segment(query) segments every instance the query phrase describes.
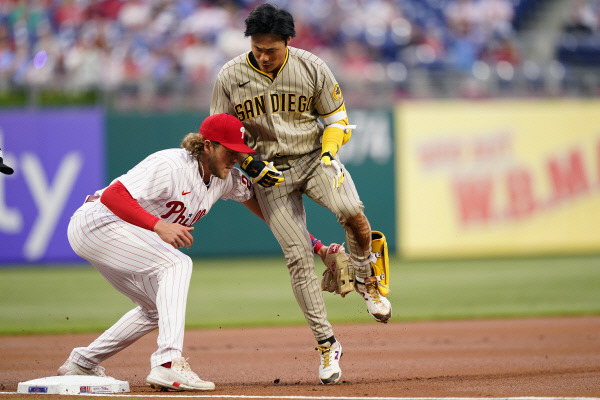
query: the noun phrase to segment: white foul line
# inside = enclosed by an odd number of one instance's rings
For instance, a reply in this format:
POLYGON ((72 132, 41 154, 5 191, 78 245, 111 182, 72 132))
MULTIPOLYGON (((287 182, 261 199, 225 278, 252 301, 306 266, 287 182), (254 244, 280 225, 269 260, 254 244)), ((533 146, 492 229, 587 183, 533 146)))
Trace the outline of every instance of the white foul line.
MULTIPOLYGON (((297 399, 320 400, 600 400, 600 398, 592 397, 375 397, 367 396, 359 397, 355 396, 353 397, 343 396, 339 397, 329 396, 297 396, 293 395, 287 396, 259 395, 196 395, 172 394, 170 393, 145 395, 137 394, 89 394, 80 394, 80 396, 120 397, 151 398, 208 398, 217 399, 221 398, 236 399, 297 399)), ((0 392, 0 394, 14 395, 21 394, 16 392, 0 392)))

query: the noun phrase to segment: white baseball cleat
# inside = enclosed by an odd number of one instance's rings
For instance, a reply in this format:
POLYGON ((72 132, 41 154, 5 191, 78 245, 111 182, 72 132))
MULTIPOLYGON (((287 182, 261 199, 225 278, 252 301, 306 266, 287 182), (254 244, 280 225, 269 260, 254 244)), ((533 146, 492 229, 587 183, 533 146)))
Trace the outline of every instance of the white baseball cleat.
POLYGON ((74 375, 86 375, 103 377, 107 377, 104 367, 98 365, 92 368, 86 368, 79 365, 69 359, 67 359, 64 364, 60 367, 57 372, 57 376, 74 375))
POLYGON ((317 346, 317 350, 319 351, 320 355, 319 377, 322 384, 335 384, 339 382, 342 372, 339 364, 342 354, 342 346, 337 340, 332 346, 317 346))
POLYGON ((377 277, 369 277, 364 280, 364 285, 356 280, 356 290, 365 300, 367 304, 367 309, 370 315, 372 315, 378 322, 387 323, 390 318, 391 318, 392 312, 391 304, 387 298, 380 295, 377 286, 377 277))
POLYGON ((171 360, 171 368, 167 368, 160 366, 152 368, 150 373, 146 379, 146 383, 154 389, 185 391, 204 390, 215 390, 215 385, 213 382, 205 381, 199 378, 197 374, 192 371, 189 364, 186 359, 181 357, 171 360))

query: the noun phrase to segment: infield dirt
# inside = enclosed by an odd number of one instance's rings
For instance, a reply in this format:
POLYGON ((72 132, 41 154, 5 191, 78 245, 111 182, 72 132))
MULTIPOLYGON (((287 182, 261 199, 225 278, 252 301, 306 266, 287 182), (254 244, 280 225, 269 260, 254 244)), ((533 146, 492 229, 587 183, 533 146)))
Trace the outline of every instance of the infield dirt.
MULTIPOLYGON (((425 322, 409 322, 395 321, 385 325, 375 323, 354 325, 334 324, 336 336, 343 345, 344 353, 341 364, 343 372, 341 385, 325 386, 318 383, 318 354, 314 349, 315 343, 307 326, 208 330, 187 330, 185 338, 184 357, 188 357, 193 370, 202 378, 215 382, 217 390, 201 394, 264 396, 275 395, 399 397, 515 397, 519 396, 562 397, 600 397, 600 316, 579 317, 425 322)), ((68 335, 0 336, 0 392, 16 392, 18 382, 54 375, 73 347, 87 345, 97 334, 68 335)), ((158 393, 145 385, 144 380, 149 371, 149 356, 155 350, 156 333, 151 333, 104 363, 107 374, 121 380, 129 381, 132 394, 158 393)), ((31 395, 2 394, 0 398, 31 398, 31 395)), ((74 396, 51 396, 70 398, 74 396)))

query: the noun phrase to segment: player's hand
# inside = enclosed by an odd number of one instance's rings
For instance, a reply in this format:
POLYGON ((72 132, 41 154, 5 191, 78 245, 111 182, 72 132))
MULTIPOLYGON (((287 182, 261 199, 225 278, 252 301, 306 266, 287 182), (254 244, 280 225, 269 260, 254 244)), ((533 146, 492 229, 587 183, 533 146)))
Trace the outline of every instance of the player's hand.
POLYGON ((195 229, 192 227, 187 227, 179 224, 166 222, 160 219, 155 225, 154 230, 162 240, 171 245, 176 249, 184 247, 190 248, 193 243, 193 237, 190 232, 195 229))
POLYGON ((276 186, 282 183, 284 179, 281 172, 274 167, 272 162, 268 163, 265 161, 262 162, 254 160, 252 156, 248 156, 241 164, 241 167, 255 182, 264 187, 269 187, 276 186))
POLYGON ((326 266, 325 259, 326 261, 327 251, 329 247, 330 246, 322 246, 317 252, 317 254, 322 260, 326 266))
POLYGON ((324 171, 327 175, 333 179, 332 188, 339 188, 343 182, 344 177, 341 165, 328 151, 321 156, 321 165, 324 171))

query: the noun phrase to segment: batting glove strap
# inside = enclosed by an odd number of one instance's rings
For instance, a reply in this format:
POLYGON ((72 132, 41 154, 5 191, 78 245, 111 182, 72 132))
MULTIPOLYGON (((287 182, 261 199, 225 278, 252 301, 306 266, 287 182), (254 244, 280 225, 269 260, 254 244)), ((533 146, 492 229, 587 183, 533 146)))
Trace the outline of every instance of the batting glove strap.
POLYGON ((336 127, 344 131, 345 132, 347 132, 353 129, 356 129, 356 125, 343 125, 339 123, 334 123, 326 127, 336 127))

